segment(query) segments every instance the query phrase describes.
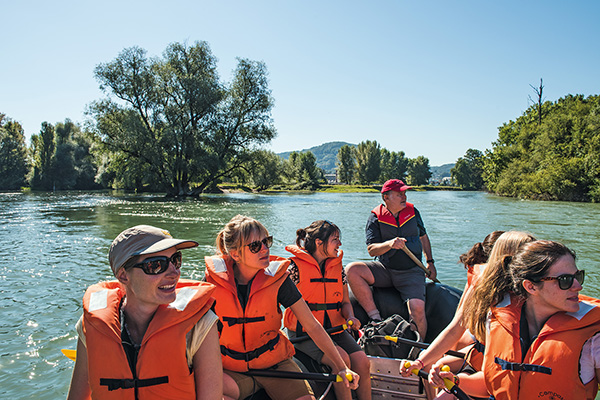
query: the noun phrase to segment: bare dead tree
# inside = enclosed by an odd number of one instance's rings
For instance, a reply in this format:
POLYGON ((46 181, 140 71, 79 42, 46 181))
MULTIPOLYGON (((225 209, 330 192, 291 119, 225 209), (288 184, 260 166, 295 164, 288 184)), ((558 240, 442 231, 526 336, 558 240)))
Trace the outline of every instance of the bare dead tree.
MULTIPOLYGON (((543 97, 543 87, 544 89, 542 77, 541 77, 539 88, 535 87, 532 85, 530 85, 536 94, 537 95, 537 99, 538 121, 538 125, 541 125, 542 121, 542 104, 544 100, 543 97)), ((530 96, 528 96, 530 101, 535 104, 537 102, 530 96)))

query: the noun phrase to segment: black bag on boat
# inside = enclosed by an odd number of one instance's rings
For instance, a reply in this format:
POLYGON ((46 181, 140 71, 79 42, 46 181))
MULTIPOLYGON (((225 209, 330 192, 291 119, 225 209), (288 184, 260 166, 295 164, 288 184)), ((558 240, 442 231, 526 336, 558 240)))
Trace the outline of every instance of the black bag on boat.
POLYGON ((367 355, 391 358, 402 359, 413 359, 417 357, 419 350, 408 344, 398 343, 384 339, 386 335, 408 339, 415 341, 420 341, 418 333, 412 330, 410 323, 405 320, 402 316, 395 314, 380 322, 370 322, 363 327, 363 335, 359 338, 358 343, 367 355))

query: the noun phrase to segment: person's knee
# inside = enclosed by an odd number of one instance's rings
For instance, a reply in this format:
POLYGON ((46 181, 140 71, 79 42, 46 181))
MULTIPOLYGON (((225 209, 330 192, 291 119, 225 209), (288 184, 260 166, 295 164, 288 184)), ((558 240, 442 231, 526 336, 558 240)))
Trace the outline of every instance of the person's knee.
POLYGON ((223 375, 223 393, 225 398, 234 399, 238 399, 240 395, 240 391, 238 386, 234 379, 225 372, 223 375))
POLYGON ((352 262, 345 267, 345 272, 349 283, 354 284, 362 282, 372 285, 374 280, 373 276, 370 270, 365 263, 361 262, 352 262))
POLYGON ((370 361, 366 354, 362 351, 358 351, 351 354, 350 357, 352 368, 356 368, 356 370, 370 371, 370 361))
POLYGON ((419 299, 413 299, 409 300, 409 312, 412 318, 416 320, 423 320, 426 318, 425 307, 425 302, 419 299))

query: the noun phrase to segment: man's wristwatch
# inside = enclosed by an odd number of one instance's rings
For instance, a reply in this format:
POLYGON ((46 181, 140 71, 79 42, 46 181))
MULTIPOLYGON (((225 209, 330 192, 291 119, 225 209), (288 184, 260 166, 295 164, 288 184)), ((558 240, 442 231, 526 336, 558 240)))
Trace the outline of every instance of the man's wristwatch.
POLYGON ((430 263, 434 263, 434 259, 428 259, 426 262, 429 264, 430 263))

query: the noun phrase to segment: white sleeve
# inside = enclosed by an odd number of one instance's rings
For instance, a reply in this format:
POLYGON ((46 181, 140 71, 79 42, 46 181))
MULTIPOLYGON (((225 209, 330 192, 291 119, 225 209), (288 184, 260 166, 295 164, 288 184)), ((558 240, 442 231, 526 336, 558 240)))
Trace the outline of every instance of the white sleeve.
POLYGON ((86 343, 86 339, 85 334, 83 331, 83 314, 79 319, 76 324, 76 330, 78 334, 79 338, 83 344, 83 345, 87 347, 86 343))
POLYGON ((583 383, 586 384, 590 382, 595 377, 596 369, 600 368, 600 333, 598 333, 586 341, 582 349, 581 356, 579 362, 580 377, 583 383))
POLYGON ((197 352, 206 336, 214 324, 218 321, 218 317, 212 310, 208 310, 190 331, 187 335, 187 339, 186 354, 188 365, 191 369, 193 364, 193 358, 196 352, 197 352))

